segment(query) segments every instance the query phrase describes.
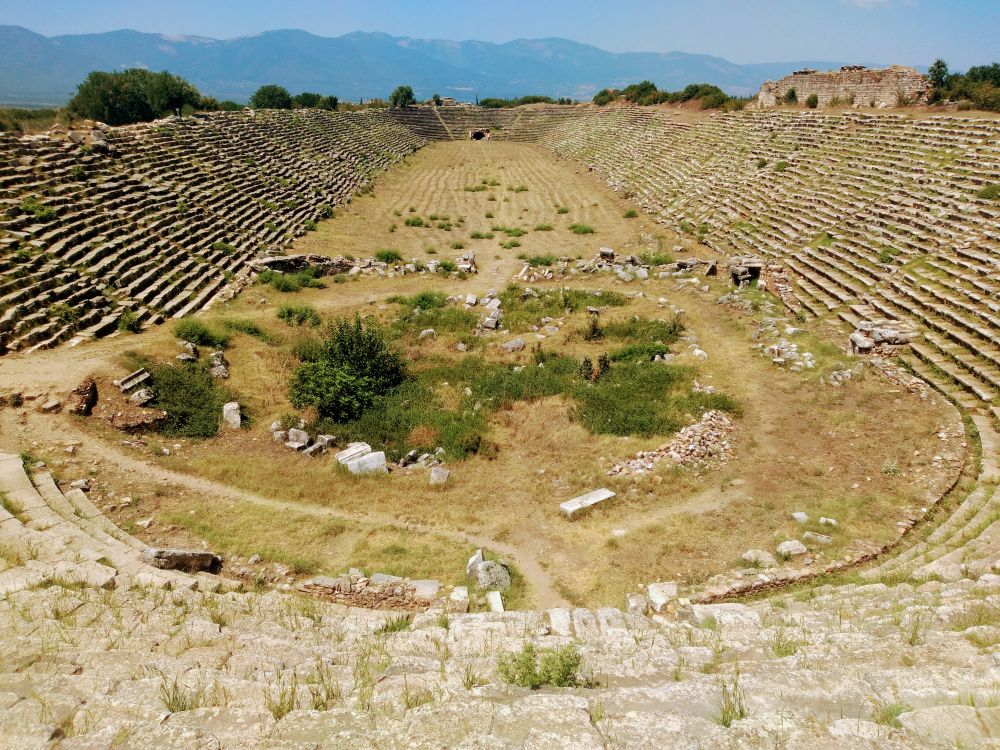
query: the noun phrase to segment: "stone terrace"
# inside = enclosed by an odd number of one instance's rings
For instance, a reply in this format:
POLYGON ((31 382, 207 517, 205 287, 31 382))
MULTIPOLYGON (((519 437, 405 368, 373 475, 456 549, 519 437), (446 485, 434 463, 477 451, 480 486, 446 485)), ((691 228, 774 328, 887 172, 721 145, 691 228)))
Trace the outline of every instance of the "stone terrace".
POLYGON ((3 351, 50 347, 69 339, 77 341, 114 332, 124 312, 131 310, 141 325, 202 310, 235 278, 246 274, 248 262, 260 251, 281 251, 323 207, 341 204, 376 175, 425 143, 424 139, 377 111, 351 113, 297 112, 220 113, 198 118, 174 118, 150 124, 94 131, 81 141, 77 132, 18 137, 0 132, 0 248, 7 251, 0 260, 0 346, 3 351))
POLYGON ((542 612, 464 613, 433 606, 399 629, 391 612, 354 609, 295 594, 236 590, 225 578, 154 569, 143 563, 142 544, 111 524, 80 490, 63 490, 44 469, 28 477, 18 456, 0 455, 0 488, 15 513, 0 510, 0 748, 319 748, 589 748, 744 747, 833 748, 986 747, 1000 732, 996 644, 1000 643, 998 575, 941 582, 824 586, 751 604, 692 604, 676 599, 651 616, 614 609, 554 609, 542 612), (544 649, 577 644, 585 686, 535 691, 508 685, 497 675, 497 658, 528 642, 544 649), (746 717, 722 721, 723 687, 742 696, 746 717))
POLYGON ((614 188, 625 192, 664 225, 696 237, 721 254, 756 254, 782 261, 793 274, 800 307, 812 315, 835 314, 852 324, 860 320, 899 319, 915 323, 922 335, 906 357, 914 371, 971 406, 996 404, 1000 383, 1000 204, 975 197, 982 186, 1000 183, 1000 121, 957 117, 933 117, 917 120, 901 116, 854 113, 835 115, 763 111, 713 115, 695 124, 679 122, 668 113, 632 108, 599 110, 565 122, 543 135, 541 143, 598 171, 614 188))

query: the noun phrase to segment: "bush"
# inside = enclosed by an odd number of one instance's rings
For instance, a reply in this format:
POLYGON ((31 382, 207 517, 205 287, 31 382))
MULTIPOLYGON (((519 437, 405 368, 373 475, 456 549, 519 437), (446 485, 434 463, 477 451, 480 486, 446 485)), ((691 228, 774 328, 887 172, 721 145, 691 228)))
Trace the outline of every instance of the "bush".
POLYGON ((976 193, 977 197, 986 200, 1000 200, 1000 184, 992 184, 983 188, 976 193))
POLYGON ((282 321, 291 326, 298 326, 307 325, 315 327, 320 325, 321 321, 321 317, 317 311, 313 306, 307 304, 295 305, 287 303, 283 303, 279 307, 276 313, 277 318, 282 321))
POLYGON ((662 343, 654 342, 652 343, 632 344, 613 350, 610 355, 610 360, 614 362, 633 361, 647 361, 652 360, 655 355, 663 355, 669 353, 669 347, 662 343))
POLYGON ((277 339, 269 332, 258 324, 253 321, 245 319, 226 319, 222 321, 223 327, 232 332, 245 334, 261 340, 270 344, 277 343, 277 339))
POLYGON ((258 283, 269 285, 281 292, 297 292, 304 288, 325 288, 325 284, 317 278, 317 269, 308 268, 298 272, 289 274, 268 270, 261 272, 256 279, 258 283))
POLYGON ((549 255, 536 255, 527 259, 528 264, 533 267, 546 266, 552 266, 556 261, 556 257, 549 255))
POLYGON ((212 329, 200 320, 187 318, 176 322, 174 326, 174 335, 180 340, 215 349, 224 349, 228 347, 231 338, 229 334, 212 329))
POLYGON ((604 329, 607 336, 635 343, 659 343, 668 344, 677 341, 684 330, 683 324, 676 316, 667 321, 633 317, 623 321, 617 321, 607 324, 604 329))
POLYGON ((787 104, 793 104, 798 101, 796 89, 793 87, 788 89, 782 98, 782 101, 787 104))
POLYGON ((596 231, 590 226, 583 224, 575 223, 568 226, 574 233, 579 235, 592 234, 596 231))
POLYGON ((813 93, 808 96, 805 102, 806 106, 811 109, 814 109, 818 107, 819 101, 817 94, 813 93))
POLYGON ((421 310, 429 310, 444 307, 447 303, 447 294, 440 292, 426 290, 418 293, 410 297, 395 295, 388 297, 388 302, 399 304, 409 308, 417 308, 421 310))
POLYGON ((218 434, 222 405, 233 399, 228 391, 218 386, 212 377, 206 364, 200 363, 185 364, 151 364, 146 366, 150 373, 155 395, 154 405, 167 412, 167 418, 157 427, 161 433, 168 436, 207 438, 218 434))
POLYGON ((401 261, 402 257, 398 251, 393 249, 384 249, 376 252, 374 256, 377 260, 389 264, 401 261))
POLYGON ((412 88, 410 86, 400 85, 391 94, 389 100, 389 106, 393 108, 404 108, 414 105, 416 101, 412 88))
POLYGON ((774 172, 782 172, 787 170, 790 166, 789 162, 783 160, 776 163, 774 167, 774 172))
POLYGON ((626 210, 623 214, 623 218, 629 219, 638 217, 638 214, 636 210, 631 208, 626 210))
POLYGON ((185 80, 165 71, 157 73, 139 68, 132 68, 117 72, 92 71, 77 88, 77 92, 67 107, 70 113, 82 118, 97 120, 112 125, 121 125, 150 121, 158 117, 172 114, 187 107, 201 107, 202 97, 194 86, 185 80))
POLYGON ((409 217, 405 220, 404 224, 409 227, 423 227, 428 226, 421 217, 417 216, 412 216, 414 217, 409 217))
POLYGON ((138 315, 135 311, 129 310, 125 310, 120 317, 118 321, 117 330, 121 332, 137 333, 141 331, 141 326, 138 315))
POLYGON ((402 383, 406 377, 405 364, 400 354, 388 344, 377 322, 370 319, 365 323, 357 314, 353 321, 341 318, 331 323, 321 346, 311 353, 312 359, 303 363, 293 375, 290 390, 291 402, 298 408, 314 406, 320 416, 342 421, 357 418, 380 396, 384 395, 402 383))
POLYGON ((502 679, 509 683, 534 690, 546 685, 558 687, 575 687, 578 683, 578 673, 582 659, 575 644, 569 644, 553 649, 546 649, 538 652, 532 643, 525 643, 521 651, 501 655, 498 661, 498 670, 502 679))
POLYGON ((293 106, 293 100, 288 90, 281 86, 276 84, 268 84, 262 86, 256 90, 249 100, 249 107, 256 109, 291 109, 293 106))
POLYGON ((458 270, 456 262, 449 260, 442 260, 439 264, 439 268, 448 273, 454 272, 458 270))

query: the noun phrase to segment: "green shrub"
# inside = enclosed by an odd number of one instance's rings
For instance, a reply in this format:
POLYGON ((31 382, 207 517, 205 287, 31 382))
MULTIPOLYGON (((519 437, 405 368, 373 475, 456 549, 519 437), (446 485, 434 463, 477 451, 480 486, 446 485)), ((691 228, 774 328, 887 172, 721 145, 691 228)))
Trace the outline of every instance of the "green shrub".
POLYGON ((512 239, 500 243, 500 246, 505 249, 513 249, 521 246, 521 244, 518 240, 512 239))
POLYGON ((75 324, 79 317, 78 311, 71 306, 65 303, 57 303, 49 307, 48 314, 53 317, 66 324, 75 324))
POLYGON ((760 157, 755 160, 755 165, 758 170, 766 166, 768 162, 766 158, 760 157))
POLYGON ((991 184, 984 187, 976 193, 977 197, 987 200, 1000 200, 1000 184, 991 184))
POLYGON ((775 172, 783 172, 787 170, 790 166, 789 162, 783 160, 776 163, 774 169, 775 172))
POLYGON ((629 208, 623 214, 623 218, 629 219, 638 217, 638 212, 634 209, 629 208))
POLYGON ((409 308, 418 308, 422 310, 428 310, 444 307, 447 303, 447 295, 442 292, 424 290, 412 296, 408 297, 397 295, 390 296, 387 301, 405 306, 409 308))
POLYGON ((406 226, 411 227, 422 227, 426 226, 425 222, 421 217, 417 216, 413 216, 407 218, 404 222, 406 226))
POLYGON ((454 272, 458 270, 457 264, 453 261, 449 260, 444 260, 440 262, 439 267, 442 270, 448 273, 454 272))
POLYGON ((377 399, 401 384, 406 378, 405 364, 400 354, 389 345, 377 321, 370 319, 363 321, 357 314, 353 321, 342 318, 331 322, 320 347, 310 352, 314 359, 306 360, 293 374, 290 390, 291 402, 298 408, 314 406, 320 416, 340 421, 357 418, 377 399))
POLYGON ((557 206, 556 213, 560 215, 564 215, 569 213, 569 209, 565 207, 558 207, 557 206))
POLYGON ((257 278, 258 283, 269 285, 281 292, 297 292, 304 288, 325 288, 325 284, 318 279, 318 271, 311 267, 295 273, 287 274, 270 270, 266 270, 260 273, 257 278))
POLYGON ((592 234, 596 231, 591 227, 584 224, 575 223, 571 224, 569 228, 576 234, 581 235, 592 234))
POLYGON ((398 251, 393 249, 384 249, 376 252, 374 257, 380 261, 389 264, 401 261, 402 257, 398 251))
POLYGON ((554 227, 550 224, 544 223, 539 224, 535 224, 534 231, 541 232, 552 231, 554 227))
POLYGON ((536 255, 528 258, 527 259, 528 264, 534 267, 543 266, 552 266, 556 261, 556 257, 549 255, 536 255))
POLYGON ((546 685, 557 687, 575 687, 579 681, 578 674, 582 659, 575 644, 569 644, 553 649, 546 649, 539 652, 532 643, 526 642, 520 651, 501 655, 498 661, 498 671, 502 679, 509 683, 534 690, 546 685))
POLYGON ((222 324, 228 331, 248 335, 270 344, 277 343, 277 339, 268 331, 255 322, 247 319, 224 319, 222 324))
POLYGON ((291 326, 297 326, 308 325, 314 327, 320 326, 321 318, 317 311, 313 306, 306 304, 301 304, 297 305, 288 303, 282 303, 276 312, 276 317, 291 326))
POLYGON ((490 239, 494 238, 494 234, 491 232, 474 231, 476 232, 471 233, 470 238, 475 240, 478 239, 490 239))
POLYGON ((818 107, 819 101, 817 94, 814 93, 809 95, 805 101, 806 106, 811 109, 814 109, 818 107))
POLYGON ((479 185, 467 186, 464 189, 464 191, 469 192, 482 192, 488 189, 485 184, 477 184, 479 185))
POLYGON ((161 433, 168 436, 207 438, 217 434, 221 417, 222 405, 233 400, 229 391, 217 385, 205 363, 177 364, 151 364, 146 365, 151 375, 155 397, 153 405, 167 412, 167 416, 158 428, 161 433))
POLYGON ((329 219, 334 217, 334 209, 328 204, 322 204, 317 210, 317 217, 320 219, 329 219))
POLYGON ((121 332, 137 333, 141 331, 141 325, 138 314, 134 311, 130 310, 125 310, 120 317, 118 321, 117 330, 121 332))
POLYGON ((213 329, 200 320, 190 318, 186 318, 176 322, 174 326, 174 335, 183 341, 187 341, 197 345, 217 349, 224 349, 228 347, 230 340, 230 335, 213 329))
POLYGON ((610 337, 636 343, 650 343, 657 342, 667 344, 675 342, 684 331, 684 327, 679 318, 674 317, 668 321, 657 320, 634 317, 626 320, 611 322, 605 326, 605 332, 610 337))
POLYGON ((53 220, 56 216, 56 212, 53 208, 42 205, 35 196, 30 196, 23 199, 19 205, 20 210, 25 213, 29 214, 37 220, 42 221, 53 220))
POLYGON ((657 251, 657 252, 650 251, 640 255, 640 259, 645 263, 651 266, 656 266, 668 264, 672 262, 672 256, 666 253, 657 251))
POLYGON ((317 225, 315 221, 311 220, 306 220, 304 224, 305 231, 316 231, 317 225))
POLYGON ((798 101, 796 89, 793 87, 787 90, 782 99, 783 102, 787 104, 793 104, 798 101))
MULTIPOLYGON (((465 247, 464 243, 460 241, 453 241, 450 246, 452 249, 459 250, 464 249, 465 247)), ((429 249, 427 253, 432 253, 429 249)))
POLYGON ((218 241, 212 244, 212 249, 215 251, 221 252, 227 256, 236 253, 236 248, 232 245, 223 241, 218 241))

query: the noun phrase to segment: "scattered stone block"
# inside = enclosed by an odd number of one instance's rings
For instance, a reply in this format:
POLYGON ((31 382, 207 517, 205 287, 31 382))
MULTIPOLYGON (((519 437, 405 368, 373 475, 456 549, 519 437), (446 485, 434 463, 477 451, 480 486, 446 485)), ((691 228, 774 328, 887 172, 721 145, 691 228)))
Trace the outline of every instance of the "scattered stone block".
POLYGON ((363 475, 378 473, 388 473, 388 469, 384 451, 370 452, 345 464, 349 471, 354 474, 363 475))
POLYGON ((629 614, 644 615, 648 609, 649 603, 647 599, 644 595, 636 593, 630 593, 626 595, 626 610, 629 614))
POLYGON ((674 582, 656 582, 648 585, 646 590, 649 602, 653 610, 658 613, 670 602, 677 599, 677 584, 674 582))
POLYGON ((522 338, 518 337, 501 345, 501 347, 505 352, 512 353, 522 351, 526 345, 522 338))
POLYGON ((351 443, 344 449, 335 454, 336 461, 345 466, 351 462, 366 455, 372 451, 371 446, 366 443, 360 442, 351 443))
POLYGON ((240 404, 237 402, 227 402, 222 409, 222 415, 223 421, 229 429, 239 430, 242 422, 240 410, 240 404))
POLYGON ((811 531, 806 531, 802 538, 807 542, 822 544, 826 545, 832 543, 833 539, 828 535, 816 533, 811 531))
POLYGON ((70 398, 70 404, 68 408, 69 413, 81 416, 89 416, 98 399, 98 393, 96 383, 93 378, 87 377, 72 392, 70 398))
POLYGON ((492 612, 503 613, 505 610, 501 593, 498 591, 489 591, 486 596, 489 607, 492 612))
POLYGON ((423 579, 411 581, 414 590, 413 594, 415 599, 422 601, 431 601, 435 599, 440 591, 441 585, 439 581, 423 579))
POLYGON ((370 584, 375 585, 382 585, 401 582, 404 580, 402 577, 389 574, 379 573, 377 572, 372 574, 369 580, 370 584))
POLYGON ((616 493, 606 488, 601 488, 576 497, 560 504, 560 510, 567 519, 572 519, 594 505, 610 499, 616 496, 616 493))
POLYGON ((770 553, 761 549, 751 549, 746 551, 741 555, 741 559, 751 565, 766 568, 773 567, 778 564, 776 558, 770 553))
POLYGON ((808 550, 799 540, 786 540, 778 545, 776 549, 778 557, 785 559, 806 554, 808 550))
POLYGON ((54 398, 43 403, 40 408, 41 412, 46 413, 56 413, 60 411, 62 407, 61 401, 55 400, 54 398))
POLYGON ((429 485, 442 485, 447 482, 450 474, 449 470, 440 466, 436 466, 431 468, 429 480, 429 485))
POLYGON ((288 441, 306 446, 310 444, 311 440, 309 434, 304 430, 296 428, 288 429, 287 435, 288 441))
POLYGON ((142 560, 151 566, 161 569, 179 570, 189 572, 197 572, 206 571, 212 573, 218 573, 222 567, 222 558, 218 555, 208 551, 192 550, 185 550, 170 548, 148 548, 141 553, 142 560))
POLYGON ((800 511, 796 512, 792 512, 791 516, 795 521, 801 524, 807 523, 809 521, 809 517, 807 513, 800 511))
POLYGON ((483 562, 484 558, 482 549, 477 549, 475 553, 468 559, 466 570, 468 576, 472 577, 475 573, 475 571, 479 564, 483 562))

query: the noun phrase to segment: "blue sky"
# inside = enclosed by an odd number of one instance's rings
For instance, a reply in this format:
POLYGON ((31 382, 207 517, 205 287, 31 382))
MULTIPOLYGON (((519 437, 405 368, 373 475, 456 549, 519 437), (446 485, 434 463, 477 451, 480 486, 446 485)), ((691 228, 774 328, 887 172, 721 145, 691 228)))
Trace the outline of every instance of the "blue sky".
POLYGON ((90 0, 0 0, 0 24, 21 25, 48 36, 129 28, 143 31, 228 38, 276 29, 299 28, 328 37, 359 30, 427 38, 472 39, 501 42, 517 38, 561 36, 615 51, 683 51, 717 55, 739 63, 813 59, 857 62, 926 65, 940 55, 955 69, 1000 60, 1000 0, 658 0, 411 0, 90 0))

